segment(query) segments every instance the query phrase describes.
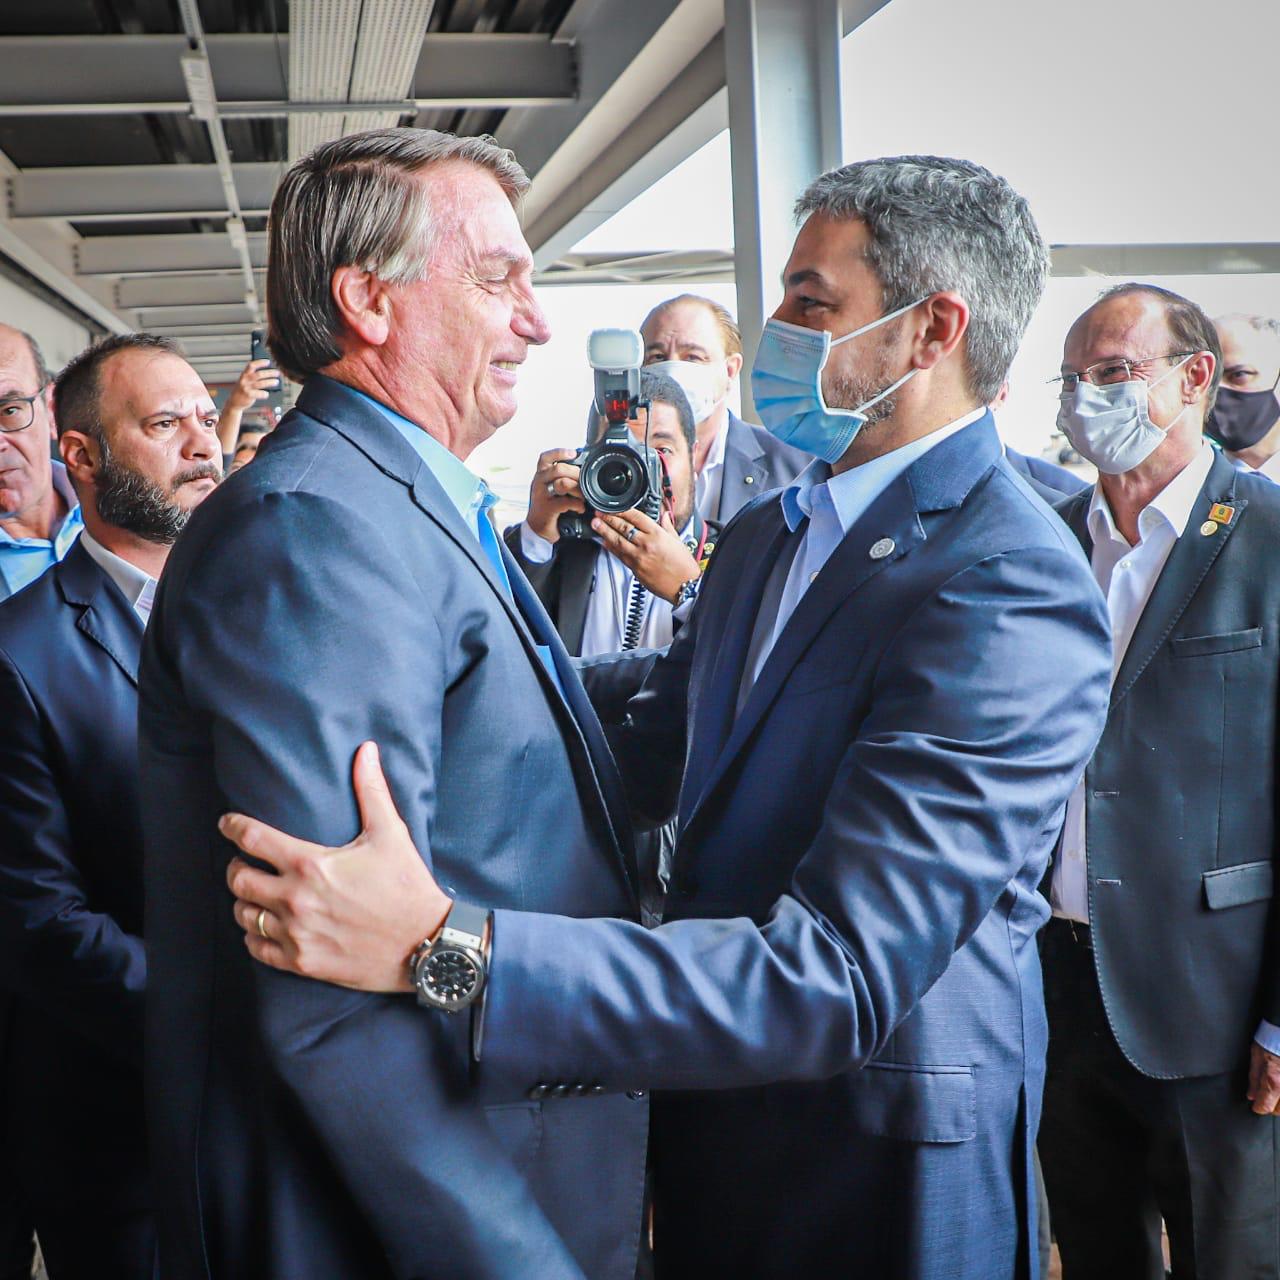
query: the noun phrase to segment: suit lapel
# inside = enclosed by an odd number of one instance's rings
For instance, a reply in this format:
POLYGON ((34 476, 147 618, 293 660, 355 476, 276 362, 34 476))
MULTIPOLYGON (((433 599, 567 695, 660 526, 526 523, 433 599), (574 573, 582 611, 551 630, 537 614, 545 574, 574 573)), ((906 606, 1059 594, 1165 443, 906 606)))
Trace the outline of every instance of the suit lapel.
POLYGON ((1175 542, 1136 626, 1113 685, 1111 705, 1115 706, 1128 692, 1177 623, 1218 556, 1243 519, 1248 500, 1234 498, 1236 470, 1221 454, 1215 452, 1214 462, 1194 504, 1184 532, 1175 542), (1217 531, 1208 537, 1199 533, 1212 507, 1220 503, 1232 506, 1234 514, 1229 524, 1215 524, 1217 531))
MULTIPOLYGON (((691 824, 705 797, 711 793, 738 753, 742 751, 783 688, 788 677, 837 610, 873 578, 896 565, 927 538, 923 515, 959 507, 975 484, 999 460, 1001 447, 989 414, 935 446, 888 486, 849 530, 800 601, 770 653, 743 708, 689 810, 686 826, 691 824), (885 554, 886 541, 893 545, 885 554)), ((740 607, 733 611, 738 633, 734 663, 715 668, 716 701, 727 698, 735 705, 751 634, 762 603, 763 577, 753 592, 744 591, 752 616, 740 607)), ((773 561, 771 557, 761 572, 766 576, 773 561)))
MULTIPOLYGON (((735 555, 736 580, 729 611, 715 635, 700 634, 698 643, 708 645, 713 656, 702 685, 703 691, 690 737, 685 786, 681 793, 682 806, 691 805, 708 789, 704 779, 708 779, 732 732, 741 681, 770 576, 790 537, 799 538, 801 533, 791 534, 778 501, 766 507, 758 526, 741 557, 734 553, 731 539, 728 552, 735 555)), ((681 812, 682 826, 689 815, 681 812)))
POLYGON ((718 518, 723 522, 752 499, 769 488, 770 470, 767 457, 763 453, 748 426, 731 413, 725 428, 727 432, 718 518))
POLYGON ((509 594, 480 544, 424 461, 377 409, 341 385, 319 375, 308 381, 297 407, 342 434, 384 472, 406 484, 415 505, 471 561, 516 629, 534 670, 562 721, 568 723, 591 778, 621 864, 634 894, 639 883, 635 864, 634 843, 621 784, 601 727, 556 630, 536 594, 501 538, 496 539, 511 588, 509 594), (549 649, 560 683, 553 679, 538 651, 539 644, 549 649))
MULTIPOLYGON (((624 789, 602 727, 559 633, 534 590, 505 544, 501 544, 503 560, 511 583, 513 596, 534 641, 549 650, 560 686, 555 692, 556 700, 569 711, 568 720, 578 739, 578 744, 588 766, 633 894, 638 894, 640 881, 635 856, 635 845, 624 789)), ((535 649, 534 663, 550 687, 556 686, 535 649)))
POLYGON ((54 569, 62 596, 69 606, 80 611, 75 625, 89 640, 103 650, 121 670, 133 685, 137 685, 138 667, 143 631, 141 620, 115 585, 78 543, 54 569))

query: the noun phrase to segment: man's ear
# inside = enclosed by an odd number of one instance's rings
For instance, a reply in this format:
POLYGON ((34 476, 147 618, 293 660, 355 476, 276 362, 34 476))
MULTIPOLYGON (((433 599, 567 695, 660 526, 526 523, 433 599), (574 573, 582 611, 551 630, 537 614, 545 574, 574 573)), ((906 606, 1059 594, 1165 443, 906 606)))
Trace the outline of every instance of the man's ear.
POLYGON ((969 307, 961 295, 952 291, 944 291, 933 294, 922 302, 919 307, 903 317, 912 327, 913 367, 924 370, 931 369, 947 358, 960 346, 968 327, 970 315, 969 307))
POLYGON ((345 327, 357 336, 365 345, 380 346, 385 344, 390 333, 391 303, 387 285, 372 272, 352 266, 341 266, 336 268, 331 279, 331 293, 338 313, 345 327))
POLYGON ((1190 359, 1184 367, 1183 372, 1186 376, 1186 386, 1189 396, 1184 395, 1184 400, 1188 403, 1193 403, 1204 396, 1211 384, 1217 361, 1211 352, 1201 351, 1190 359))
POLYGON ((742 352, 739 352, 728 355, 727 359, 727 367, 728 375, 731 381, 735 379, 740 375, 744 362, 744 358, 742 352))
POLYGON ((54 388, 52 380, 44 388, 42 394, 42 402, 45 407, 50 429, 50 437, 52 441, 57 442, 57 429, 54 414, 54 388))
POLYGON ((72 480, 82 486, 93 486, 101 464, 101 451, 98 442, 87 434, 74 430, 66 430, 58 439, 58 445, 63 461, 72 480))

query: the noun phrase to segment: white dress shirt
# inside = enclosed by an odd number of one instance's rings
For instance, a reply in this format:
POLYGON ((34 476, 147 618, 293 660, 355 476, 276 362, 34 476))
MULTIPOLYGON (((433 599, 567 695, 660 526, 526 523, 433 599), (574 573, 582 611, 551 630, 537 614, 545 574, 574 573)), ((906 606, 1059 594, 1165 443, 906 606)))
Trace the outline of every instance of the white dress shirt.
MULTIPOLYGON (((1086 520, 1093 545, 1091 560, 1094 575, 1107 600, 1112 632, 1114 681, 1140 617, 1177 539, 1184 533, 1194 505, 1212 465, 1213 449, 1205 443, 1182 471, 1138 514, 1139 543, 1132 547, 1117 528, 1100 486, 1095 486, 1086 520)), ((1055 915, 1087 924, 1089 920, 1085 827, 1085 784, 1082 778, 1068 801, 1060 856, 1056 862, 1051 885, 1051 903, 1055 915)))
POLYGON ((87 553, 113 581, 131 605, 145 626, 148 621, 153 604, 157 581, 143 570, 108 550, 85 529, 81 534, 82 543, 87 553))
MULTIPOLYGON (((598 546, 586 614, 580 656, 587 657, 620 651, 624 638, 634 576, 626 566, 602 546, 598 546)), ((683 621, 691 607, 691 602, 682 605, 679 612, 667 601, 656 597, 646 590, 644 594, 644 613, 638 648, 665 648, 673 638, 675 620, 683 621)), ((525 520, 520 528, 522 554, 530 563, 541 564, 551 560, 556 545, 534 532, 525 520)), ((689 545, 692 525, 691 521, 680 536, 689 545)))
POLYGON ((729 430, 729 418, 726 412, 726 419, 711 445, 706 456, 702 470, 696 474, 695 502, 698 510, 704 520, 717 521, 722 491, 725 455, 729 430))

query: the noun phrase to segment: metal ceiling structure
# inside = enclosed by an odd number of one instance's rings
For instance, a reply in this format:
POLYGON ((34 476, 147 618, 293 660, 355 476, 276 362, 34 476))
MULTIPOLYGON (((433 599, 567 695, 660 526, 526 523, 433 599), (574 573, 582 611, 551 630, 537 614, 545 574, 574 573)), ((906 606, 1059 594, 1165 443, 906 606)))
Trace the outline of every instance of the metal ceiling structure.
MULTIPOLYGON (((524 208, 542 283, 668 282, 675 286, 737 279, 745 331, 762 305, 761 264, 776 273, 776 240, 804 174, 838 154, 838 57, 829 49, 888 0, 277 0, 10 0, 0 8, 0 256, 95 331, 147 328, 177 337, 208 381, 225 382, 243 366, 261 310, 266 214, 275 184, 292 157, 345 132, 396 122, 493 135, 515 151, 534 180, 524 208), (574 253, 582 237, 732 123, 736 251, 669 252, 622 244, 612 253, 574 253), (781 114, 815 119, 810 135, 768 133, 781 114)), ((1058 274, 1280 271, 1280 245, 1056 246, 1053 267, 1058 274)))

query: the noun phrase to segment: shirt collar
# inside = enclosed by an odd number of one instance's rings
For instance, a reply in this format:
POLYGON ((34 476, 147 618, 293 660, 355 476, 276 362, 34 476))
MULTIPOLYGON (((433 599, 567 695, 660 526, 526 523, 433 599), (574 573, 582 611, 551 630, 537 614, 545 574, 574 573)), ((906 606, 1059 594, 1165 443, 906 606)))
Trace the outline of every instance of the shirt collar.
POLYGON ((91 558, 112 580, 145 623, 149 614, 156 586, 156 579, 137 566, 117 555, 102 545, 86 529, 81 534, 82 545, 91 558))
POLYGON ((726 420, 714 439, 705 459, 702 470, 702 474, 715 470, 723 465, 725 457, 730 421, 728 414, 726 414, 726 420))
MULTIPOLYGON (((1190 461, 1151 501, 1139 514, 1138 525, 1140 540, 1144 540, 1157 525, 1164 524, 1177 539, 1185 530, 1195 503, 1213 463, 1214 451, 1206 441, 1190 461)), ((1091 539, 1096 543, 1105 538, 1124 541, 1115 524, 1114 516, 1099 484, 1095 484, 1086 521, 1091 539)))
POLYGON ((497 496, 491 492, 485 482, 469 470, 464 463, 424 429, 370 396, 357 390, 356 394, 378 410, 392 423, 425 463, 452 503, 467 522, 472 525, 478 514, 486 511, 497 502, 497 496))
POLYGON ((824 485, 843 532, 847 533, 880 494, 917 460, 946 439, 986 415, 986 405, 980 407, 920 438, 836 476, 832 476, 829 464, 821 460, 812 462, 782 494, 783 516, 793 533, 813 513, 817 487, 824 485))

